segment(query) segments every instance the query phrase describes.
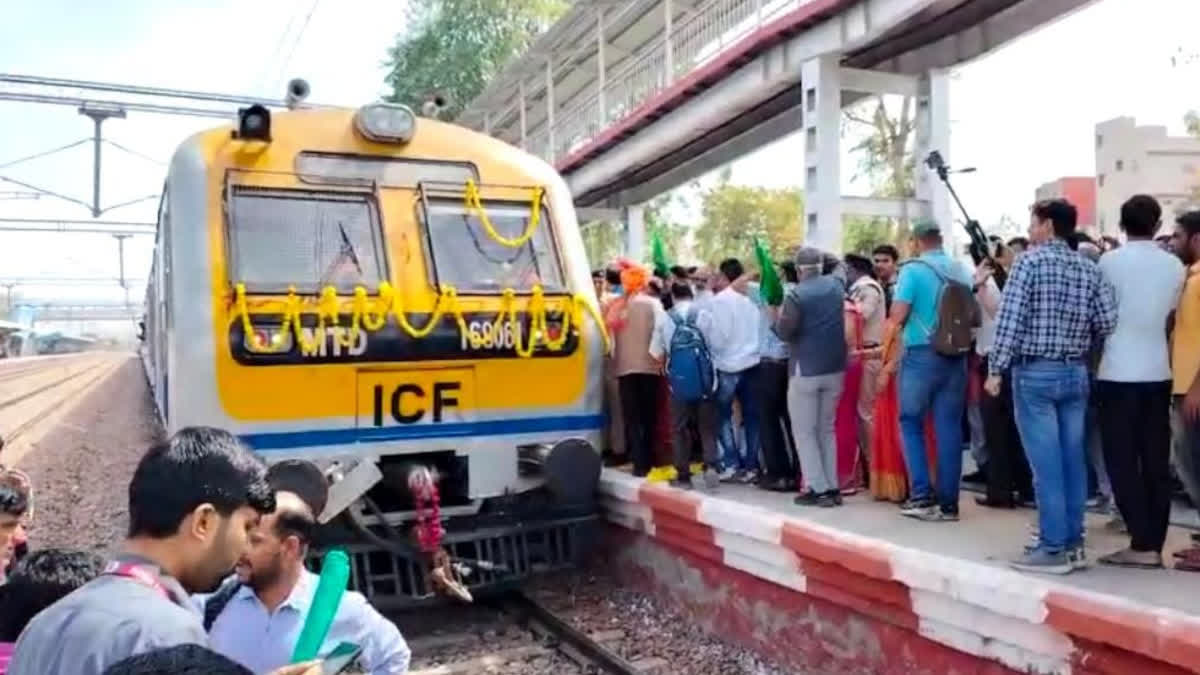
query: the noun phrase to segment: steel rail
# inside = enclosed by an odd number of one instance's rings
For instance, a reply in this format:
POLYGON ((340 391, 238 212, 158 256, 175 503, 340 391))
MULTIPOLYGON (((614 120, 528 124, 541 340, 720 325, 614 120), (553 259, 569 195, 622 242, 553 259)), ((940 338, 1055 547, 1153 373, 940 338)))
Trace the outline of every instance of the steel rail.
POLYGON ((591 639, 588 635, 564 621, 548 609, 522 592, 515 591, 505 595, 501 601, 505 607, 511 610, 562 643, 559 648, 570 658, 572 650, 590 663, 581 665, 593 665, 599 668, 601 672, 613 675, 639 675, 641 671, 630 662, 601 644, 591 639), (563 650, 561 646, 566 646, 568 650, 563 650))

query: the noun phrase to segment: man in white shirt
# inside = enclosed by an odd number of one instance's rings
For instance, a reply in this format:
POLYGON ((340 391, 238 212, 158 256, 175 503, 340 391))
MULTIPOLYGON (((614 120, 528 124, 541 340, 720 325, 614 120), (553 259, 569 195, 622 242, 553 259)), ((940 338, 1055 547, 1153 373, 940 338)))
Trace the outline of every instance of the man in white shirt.
MULTIPOLYGON (((678 477, 671 481, 673 486, 686 489, 692 487, 690 463, 692 447, 690 432, 694 428, 699 436, 705 467, 702 477, 704 489, 714 489, 718 481, 717 467, 720 461, 717 449, 718 415, 715 397, 692 402, 680 400, 673 394, 670 399, 673 458, 678 477)), ((661 308, 656 310, 654 330, 649 350, 652 359, 665 362, 670 353, 677 321, 690 321, 698 330, 711 354, 715 340, 712 315, 695 301, 691 286, 685 281, 676 281, 671 284, 672 308, 669 313, 661 308)))
POLYGON ((1169 415, 1172 379, 1168 351, 1168 322, 1177 305, 1186 273, 1179 259, 1158 247, 1153 238, 1161 223, 1161 208, 1153 197, 1137 194, 1122 205, 1119 224, 1127 237, 1127 244, 1099 259, 1100 271, 1117 292, 1117 326, 1106 342, 1097 377, 1103 451, 1114 496, 1131 536, 1130 547, 1099 559, 1102 563, 1129 567, 1162 568, 1161 551, 1166 537, 1170 511, 1170 438, 1169 415))
POLYGON ((713 316, 715 342, 712 356, 719 375, 717 401, 720 418, 720 442, 723 455, 722 481, 753 483, 758 480, 759 412, 754 393, 755 378, 760 359, 759 311, 754 302, 731 285, 745 273, 740 260, 731 258, 722 262, 712 284, 717 293, 703 305, 713 316), (739 449, 732 416, 732 406, 735 399, 739 402, 745 433, 745 447, 739 449))
MULTIPOLYGON (((194 596, 194 601, 205 615, 211 648, 259 674, 288 663, 308 615, 318 585, 318 576, 304 569, 304 561, 316 519, 307 502, 292 491, 278 491, 275 512, 265 516, 251 536, 250 550, 237 565, 237 585, 230 581, 212 596, 194 596), (214 609, 210 603, 219 601, 225 604, 214 609)), ((363 646, 360 661, 370 675, 401 675, 408 672, 410 651, 398 629, 369 605, 361 594, 347 591, 342 597, 332 624, 319 653, 325 654, 343 641, 363 646)))

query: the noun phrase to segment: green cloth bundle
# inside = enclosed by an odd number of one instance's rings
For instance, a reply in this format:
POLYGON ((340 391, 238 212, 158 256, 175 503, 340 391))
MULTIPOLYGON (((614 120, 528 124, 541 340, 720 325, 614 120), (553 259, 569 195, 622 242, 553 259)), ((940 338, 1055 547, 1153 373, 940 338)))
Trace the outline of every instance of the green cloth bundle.
POLYGON ((775 306, 781 305, 783 301, 783 287, 775 267, 770 258, 769 253, 759 238, 755 237, 754 242, 755 254, 760 270, 760 294, 762 298, 768 305, 775 306))
POLYGON ((346 590, 350 573, 349 558, 343 549, 334 549, 325 554, 317 588, 306 620, 294 649, 291 663, 302 663, 316 658, 335 617, 342 596, 346 590))

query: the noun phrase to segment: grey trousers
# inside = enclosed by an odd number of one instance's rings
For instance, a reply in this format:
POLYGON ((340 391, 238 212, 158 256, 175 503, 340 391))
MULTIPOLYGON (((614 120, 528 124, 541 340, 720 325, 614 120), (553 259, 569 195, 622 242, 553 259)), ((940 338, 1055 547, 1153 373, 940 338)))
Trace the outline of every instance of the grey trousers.
POLYGON ((824 493, 838 490, 835 422, 838 403, 844 384, 844 371, 826 375, 816 376, 793 375, 789 380, 787 397, 794 438, 804 483, 815 493, 824 493))

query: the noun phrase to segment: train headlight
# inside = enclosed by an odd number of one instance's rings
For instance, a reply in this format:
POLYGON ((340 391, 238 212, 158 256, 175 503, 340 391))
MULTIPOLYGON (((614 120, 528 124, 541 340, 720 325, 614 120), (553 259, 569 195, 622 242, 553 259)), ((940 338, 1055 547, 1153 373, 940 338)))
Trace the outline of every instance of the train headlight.
POLYGON ((270 142, 271 138, 271 115, 269 110, 261 105, 256 104, 238 110, 238 127, 234 134, 235 138, 246 140, 258 140, 270 142))
POLYGON ((247 351, 257 354, 284 353, 292 350, 293 342, 290 332, 286 332, 280 328, 273 327, 269 328, 263 327, 257 327, 253 332, 243 337, 243 344, 247 351))
POLYGON ((360 134, 372 141, 392 143, 408 143, 415 133, 416 117, 407 106, 383 103, 375 103, 361 107, 356 116, 356 126, 360 134))

